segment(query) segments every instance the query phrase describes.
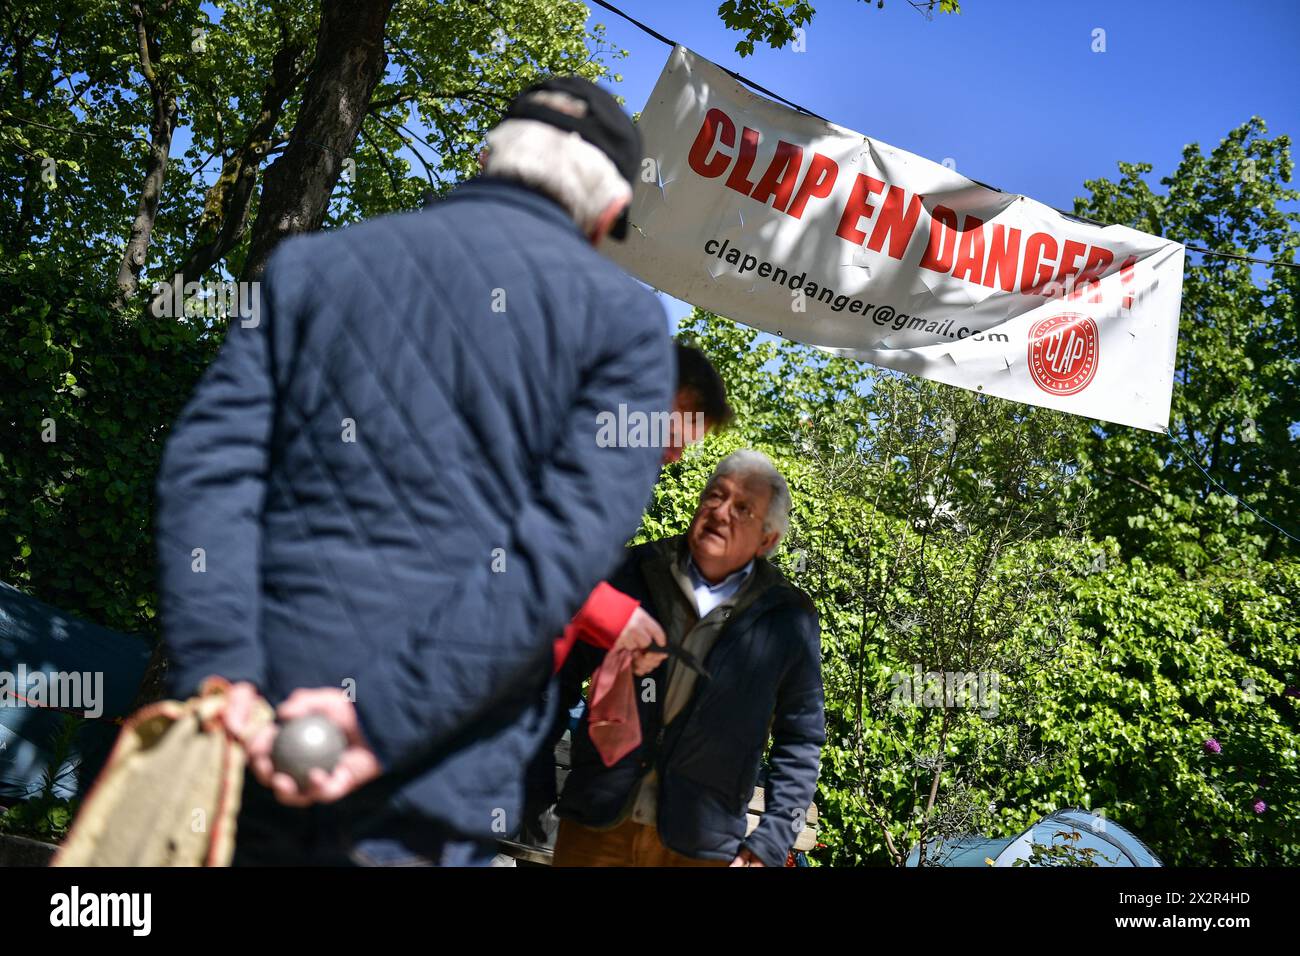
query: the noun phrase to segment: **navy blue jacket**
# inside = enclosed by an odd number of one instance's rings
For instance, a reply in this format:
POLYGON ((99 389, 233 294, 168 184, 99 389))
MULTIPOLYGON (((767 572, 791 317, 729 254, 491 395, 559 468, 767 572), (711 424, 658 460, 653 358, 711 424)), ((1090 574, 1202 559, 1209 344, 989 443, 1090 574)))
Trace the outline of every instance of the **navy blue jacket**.
POLYGON ((668 409, 675 377, 665 314, 653 295, 592 248, 558 203, 516 184, 480 178, 429 208, 286 241, 267 264, 256 323, 233 321, 224 346, 171 431, 158 480, 156 525, 164 635, 171 662, 170 691, 186 697, 210 674, 254 682, 273 704, 300 687, 343 687, 352 691, 364 733, 385 768, 382 807, 425 815, 466 836, 499 837, 519 824, 523 768, 547 731, 542 696, 550 682, 552 641, 595 585, 616 565, 649 497, 663 450, 646 447, 598 447, 599 414, 668 409))
MULTIPOLYGON (((642 744, 612 767, 606 769, 588 733, 586 712, 572 737, 570 767, 556 813, 595 828, 611 825, 627 810, 636 784, 654 766, 658 772, 658 835, 665 845, 681 854, 702 859, 733 860, 743 845, 768 866, 783 866, 814 796, 825 735, 819 620, 811 601, 769 566, 764 570, 777 581, 725 622, 703 664, 712 677, 697 680, 691 700, 666 729, 661 722, 664 693, 645 695, 637 678, 642 744), (746 838, 746 811, 771 734, 765 811, 756 830, 746 838)), ((643 571, 649 562, 662 560, 651 543, 634 547, 610 584, 640 601, 648 614, 663 622, 643 571)), ((581 681, 603 661, 604 651, 579 642, 561 670, 560 704, 568 707, 581 681)), ((667 663, 648 676, 663 688, 667 663)))

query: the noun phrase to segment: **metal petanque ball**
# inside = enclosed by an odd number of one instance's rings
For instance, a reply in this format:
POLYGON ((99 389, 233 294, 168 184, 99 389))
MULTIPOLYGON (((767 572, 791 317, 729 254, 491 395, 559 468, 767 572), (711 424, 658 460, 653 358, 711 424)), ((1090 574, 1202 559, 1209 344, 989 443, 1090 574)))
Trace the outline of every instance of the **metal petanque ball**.
POLYGON ((279 731, 274 741, 271 757, 276 770, 284 772, 294 778, 300 788, 307 787, 309 770, 319 768, 331 772, 347 746, 345 735, 332 721, 320 715, 308 715, 288 721, 279 731))

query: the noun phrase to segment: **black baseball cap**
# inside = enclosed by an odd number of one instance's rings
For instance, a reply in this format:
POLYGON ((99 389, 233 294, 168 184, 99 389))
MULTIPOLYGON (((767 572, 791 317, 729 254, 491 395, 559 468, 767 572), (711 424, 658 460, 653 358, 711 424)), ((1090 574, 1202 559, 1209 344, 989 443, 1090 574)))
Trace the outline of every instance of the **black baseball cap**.
MULTIPOLYGON (((573 132, 608 156, 623 177, 633 186, 642 155, 640 132, 612 95, 590 81, 576 76, 557 76, 545 79, 519 94, 510 105, 504 119, 528 119, 543 122, 568 132, 573 132)), ((626 208, 611 228, 610 235, 617 239, 625 238, 628 228, 626 208)))

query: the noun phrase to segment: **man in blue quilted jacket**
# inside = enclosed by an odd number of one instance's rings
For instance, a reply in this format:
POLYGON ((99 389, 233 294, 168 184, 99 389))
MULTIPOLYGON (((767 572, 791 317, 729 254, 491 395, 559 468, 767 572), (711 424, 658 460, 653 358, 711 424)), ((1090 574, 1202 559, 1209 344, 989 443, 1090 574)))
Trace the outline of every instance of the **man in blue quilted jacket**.
POLYGON ((171 693, 184 698, 214 676, 233 684, 226 725, 245 741, 251 768, 239 819, 235 863, 482 864, 520 824, 524 767, 546 732, 553 638, 618 559, 645 506, 663 450, 642 444, 598 442, 600 413, 650 414, 670 407, 674 376, 665 316, 655 297, 593 248, 609 234, 620 238, 641 152, 638 132, 611 96, 583 79, 555 77, 522 94, 487 138, 482 175, 424 210, 288 240, 271 256, 253 312, 232 322, 223 347, 170 433, 158 481, 157 549, 171 693), (247 732, 249 707, 260 696, 276 707, 279 719, 323 713, 345 730, 349 747, 331 773, 317 768, 303 788, 270 765, 273 731, 247 732))

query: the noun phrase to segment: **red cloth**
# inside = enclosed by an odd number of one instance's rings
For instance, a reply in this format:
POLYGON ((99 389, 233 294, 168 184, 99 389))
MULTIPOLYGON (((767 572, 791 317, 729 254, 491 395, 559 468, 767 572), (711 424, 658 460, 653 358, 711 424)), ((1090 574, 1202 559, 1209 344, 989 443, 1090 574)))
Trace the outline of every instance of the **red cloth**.
MULTIPOLYGON (((593 677, 589 694, 589 734, 607 766, 611 766, 641 743, 641 732, 631 667, 632 653, 628 651, 610 651, 593 677)), ((554 644, 554 668, 559 671, 577 639, 609 651, 641 602, 612 587, 606 582, 600 582, 554 644)))
POLYGON ((642 737, 636 700, 632 666, 633 652, 626 649, 610 650, 592 679, 589 696, 588 734, 608 768, 640 745, 642 737))
POLYGON ((585 603, 566 627, 563 635, 554 641, 554 671, 559 672, 576 639, 603 649, 611 648, 640 604, 637 600, 612 587, 606 582, 601 582, 591 593, 585 603))

